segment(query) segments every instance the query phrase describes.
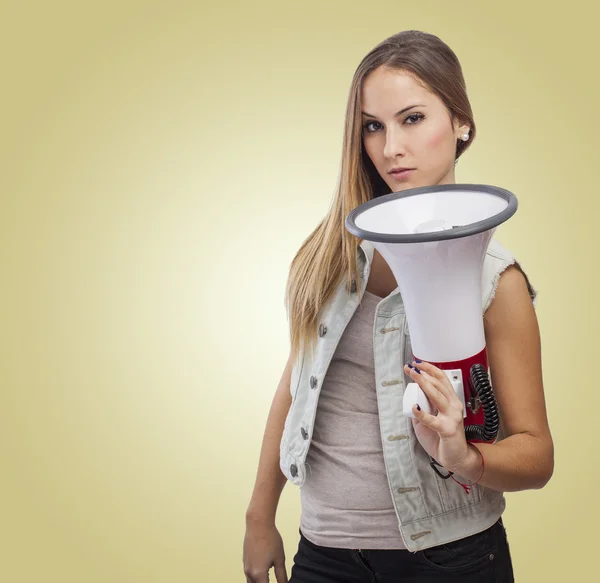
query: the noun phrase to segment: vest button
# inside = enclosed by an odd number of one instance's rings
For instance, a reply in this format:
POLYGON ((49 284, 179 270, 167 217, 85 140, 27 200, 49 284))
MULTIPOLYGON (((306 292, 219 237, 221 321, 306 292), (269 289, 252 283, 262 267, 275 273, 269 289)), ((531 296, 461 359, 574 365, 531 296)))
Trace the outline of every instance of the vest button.
POLYGON ((327 330, 327 327, 322 324, 320 324, 319 329, 319 336, 322 337, 326 334, 327 330))
POLYGON ((351 290, 350 288, 351 293, 356 293, 357 289, 357 286, 356 281, 357 280, 353 279, 351 285, 351 290))
POLYGON ((302 437, 306 440, 308 438, 308 434, 304 427, 302 427, 301 430, 302 437))
POLYGON ((290 472, 293 477, 296 477, 298 473, 297 466, 294 464, 293 463, 290 467, 290 472))
POLYGON ((315 376, 311 376, 310 379, 310 385, 311 389, 314 389, 317 385, 317 380, 315 376))

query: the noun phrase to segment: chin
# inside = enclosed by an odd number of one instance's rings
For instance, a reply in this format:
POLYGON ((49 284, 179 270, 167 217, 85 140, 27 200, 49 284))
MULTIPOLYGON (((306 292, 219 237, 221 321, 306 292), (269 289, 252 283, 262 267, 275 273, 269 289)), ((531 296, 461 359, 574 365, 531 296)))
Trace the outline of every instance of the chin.
POLYGON ((417 185, 410 183, 405 183, 399 186, 391 187, 392 192, 401 192, 408 189, 415 188, 417 185))

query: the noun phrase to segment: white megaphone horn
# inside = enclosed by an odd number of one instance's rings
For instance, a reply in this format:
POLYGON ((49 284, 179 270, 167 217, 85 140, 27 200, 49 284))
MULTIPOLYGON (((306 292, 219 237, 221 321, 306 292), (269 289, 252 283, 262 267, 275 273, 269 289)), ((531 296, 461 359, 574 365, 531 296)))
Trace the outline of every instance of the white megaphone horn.
MULTIPOLYGON (((482 293, 483 264, 489 243, 497 226, 509 219, 517 211, 518 201, 514 194, 499 187, 475 184, 446 184, 414 188, 377 197, 353 209, 344 220, 347 230, 361 239, 370 241, 388 264, 397 282, 404 304, 414 358, 431 363, 446 373, 463 404, 466 439, 471 442, 495 442, 499 427, 499 414, 488 374, 488 363, 483 322, 482 293)), ((412 407, 416 402, 427 412, 435 414, 428 399, 417 383, 410 383, 405 388, 403 399, 403 414, 413 418, 412 407)))

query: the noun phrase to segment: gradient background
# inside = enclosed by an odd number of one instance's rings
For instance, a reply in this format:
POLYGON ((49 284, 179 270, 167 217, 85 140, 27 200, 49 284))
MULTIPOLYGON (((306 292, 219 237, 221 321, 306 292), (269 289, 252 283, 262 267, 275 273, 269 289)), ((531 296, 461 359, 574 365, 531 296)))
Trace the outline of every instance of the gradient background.
MULTIPOLYGON (((591 2, 543 3, 418 2, 302 2, 52 2, 4 1, 0 14, 0 57, 3 70, 0 235, 1 263, 0 580, 10 583, 169 583, 245 581, 242 565, 245 512, 253 487, 265 420, 289 351, 288 328, 283 301, 288 267, 298 247, 328 210, 339 169, 344 111, 352 74, 362 57, 378 42, 399 30, 415 28, 439 35, 461 59, 478 129, 477 140, 457 165, 456 182, 488 183, 513 190, 520 202, 518 213, 496 231, 497 239, 515 253, 540 293, 537 312, 541 328, 546 399, 556 450, 556 472, 545 489, 507 494, 506 524, 518 583, 590 580, 596 568, 599 511, 597 433, 598 384, 597 237, 598 122, 597 31, 591 2)), ((299 491, 288 483, 279 505, 278 526, 285 542, 289 575, 298 540, 299 491)))

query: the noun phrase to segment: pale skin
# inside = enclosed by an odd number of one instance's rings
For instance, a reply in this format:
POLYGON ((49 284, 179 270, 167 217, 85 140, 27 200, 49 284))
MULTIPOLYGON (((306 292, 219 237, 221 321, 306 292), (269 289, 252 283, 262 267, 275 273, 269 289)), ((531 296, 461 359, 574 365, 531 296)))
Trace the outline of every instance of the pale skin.
MULTIPOLYGON (((422 373, 405 366, 405 373, 419 385, 437 411, 435 416, 413 408, 415 418, 412 422, 417 438, 426 451, 446 469, 463 478, 500 491, 514 491, 542 488, 551 478, 554 467, 554 447, 548 423, 543 388, 539 326, 524 276, 517 266, 512 265, 502 273, 493 299, 484 316, 484 330, 492 383, 505 438, 494 444, 480 443, 468 445, 464 434, 463 406, 444 372, 430 363, 413 363, 422 373), (485 457, 485 469, 480 455, 475 448, 485 457)), ((379 67, 365 79, 362 95, 363 114, 363 141, 365 149, 378 172, 394 192, 413 187, 455 183, 454 162, 456 143, 470 127, 452 119, 445 105, 436 95, 420 85, 410 73, 379 67), (400 181, 387 172, 396 165, 415 169, 406 180, 400 181), (400 115, 396 112, 417 104, 400 115)), ((379 253, 375 250, 366 290, 385 298, 398 286, 390 268, 379 253)))
MULTIPOLYGON (((504 492, 543 487, 553 474, 554 450, 547 420, 542 381, 540 339, 537 319, 523 276, 517 267, 510 266, 501 275, 494 299, 484 316, 485 339, 494 392, 506 438, 495 444, 476 444, 485 457, 485 472, 478 483, 504 492)), ((468 125, 452 119, 440 98, 421 87, 410 75, 378 68, 365 79, 362 95, 363 111, 374 115, 363 119, 372 131, 363 130, 364 146, 376 169, 393 191, 420 186, 455 183, 454 159, 457 140, 469 129, 468 125), (402 183, 387 173, 394 166, 403 166, 417 169, 402 183), (415 104, 420 105, 396 116, 398 111, 415 104)), ((280 494, 287 480, 279 468, 279 444, 287 411, 291 402, 289 387, 293 362, 289 358, 270 411, 262 447, 256 485, 246 516, 247 529, 244 544, 244 570, 247 583, 269 583, 269 569, 273 568, 277 583, 288 582, 282 539, 275 526, 275 513, 280 494)), ((407 374, 416 382, 439 411, 434 416, 413 409, 416 418, 413 423, 417 439, 434 459, 460 478, 475 481, 480 477, 482 467, 480 455, 466 443, 461 409, 462 405, 445 374, 439 368, 427 363, 419 363, 421 374, 406 367, 407 374)), ((386 298, 398 285, 384 258, 375 250, 366 290, 386 298)))

